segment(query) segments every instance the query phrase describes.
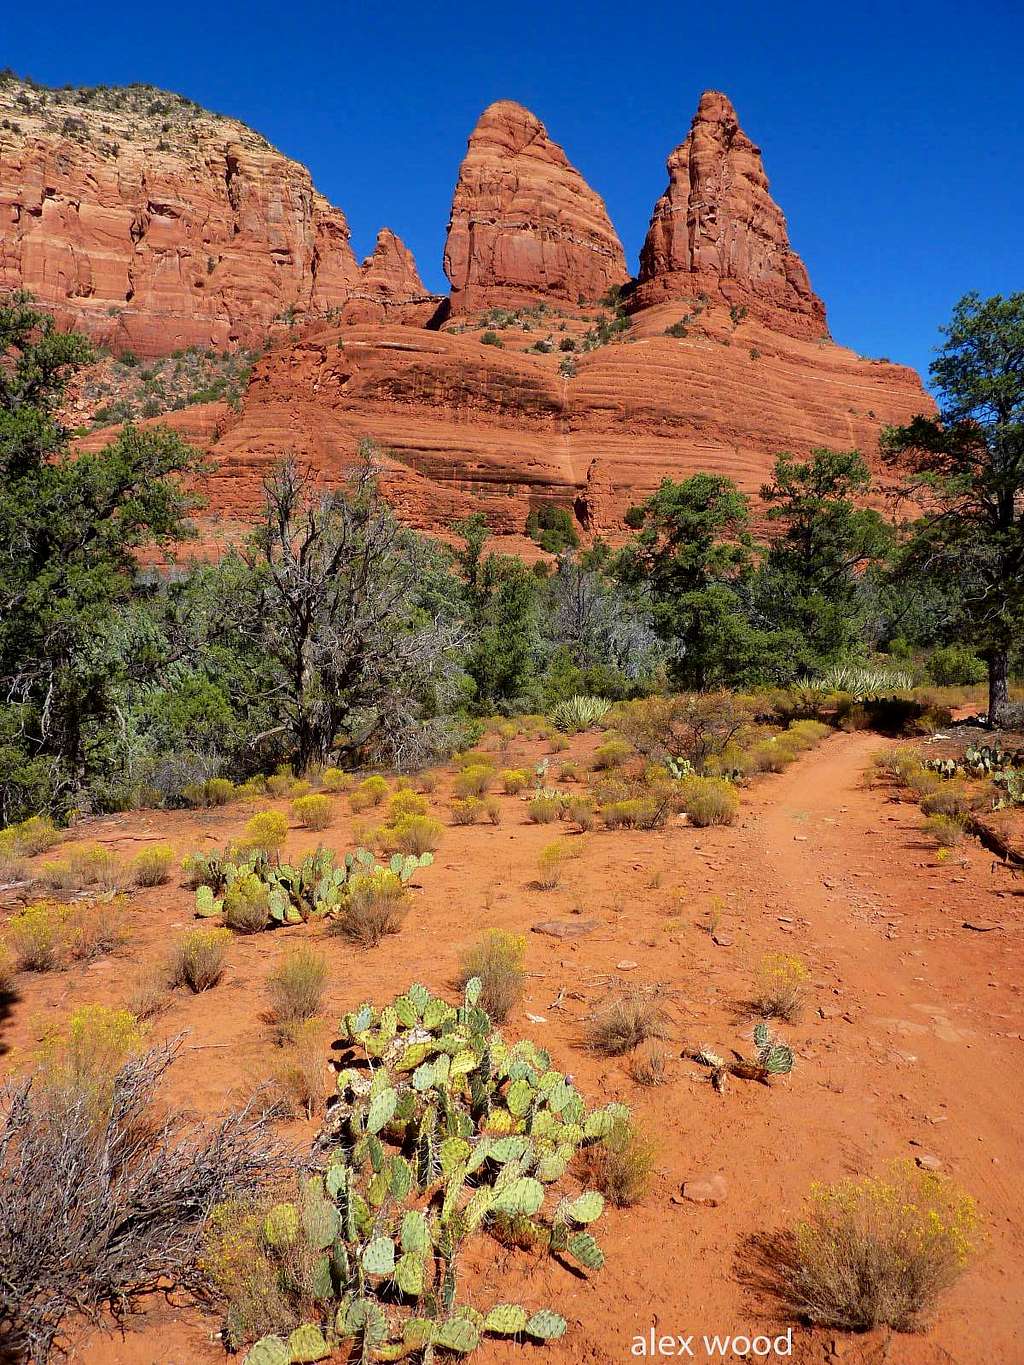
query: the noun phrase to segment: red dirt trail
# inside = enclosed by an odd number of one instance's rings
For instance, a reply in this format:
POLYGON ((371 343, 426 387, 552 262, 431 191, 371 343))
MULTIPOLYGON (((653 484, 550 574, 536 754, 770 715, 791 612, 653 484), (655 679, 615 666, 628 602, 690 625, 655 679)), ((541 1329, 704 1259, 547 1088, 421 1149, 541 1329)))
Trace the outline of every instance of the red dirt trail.
MULTIPOLYGON (((546 1365, 626 1365, 637 1335, 694 1335, 692 1359, 707 1360, 702 1334, 779 1334, 788 1325, 776 1302, 750 1281, 747 1240, 791 1224, 811 1182, 881 1172, 892 1158, 930 1155, 976 1198, 985 1220, 988 1249, 942 1302, 937 1319, 922 1335, 851 1335, 796 1326, 791 1360, 866 1365, 1017 1365, 1024 1360, 1024 1187, 1021 1180, 1024 1031, 1019 980, 1023 885, 972 840, 941 861, 919 832, 920 811, 864 777, 881 742, 876 736, 835 734, 780 775, 765 777, 744 794, 738 825, 701 831, 680 825, 655 833, 594 832, 557 892, 533 888, 537 852, 561 831, 526 824, 521 803, 508 796, 501 827, 449 828, 402 933, 368 952, 355 952, 336 938, 317 939, 333 963, 328 1018, 368 997, 380 1002, 417 979, 446 990, 460 952, 489 924, 526 933, 536 922, 581 913, 600 925, 590 937, 565 942, 529 933, 529 993, 504 1030, 542 1040, 594 1104, 616 1098, 630 1103, 659 1146, 655 1180, 641 1206, 607 1212, 595 1229, 608 1255, 604 1271, 586 1280, 551 1261, 481 1243, 468 1267, 467 1292, 477 1305, 507 1299, 550 1305, 569 1319, 568 1336, 535 1356, 546 1365), (623 1061, 597 1058, 580 1047, 584 1020, 617 987, 658 984, 671 1019, 669 1050, 676 1059, 683 1045, 749 1048, 751 980, 763 953, 799 954, 809 966, 814 989, 799 1021, 777 1028, 798 1053, 796 1070, 769 1089, 737 1080, 718 1096, 696 1064, 674 1059, 666 1085, 646 1090, 633 1082, 623 1061), (680 1184, 696 1174, 723 1173, 729 1194, 717 1208, 680 1201, 680 1184), (721 904, 714 942, 706 926, 717 899, 721 904)), ((226 983, 199 997, 179 998, 154 1029, 160 1036, 191 1028, 200 1062, 179 1065, 171 1091, 184 1110, 210 1113, 269 1069, 272 1060, 261 983, 288 947, 321 931, 306 928, 234 941, 226 983)), ((118 1333, 77 1332, 70 1359, 92 1365, 208 1365, 225 1361, 212 1317, 160 1301, 118 1333)), ((237 807, 207 814, 141 812, 92 822, 82 833, 129 854, 147 840, 171 840, 180 850, 224 844, 252 811, 237 807)), ((13 1058, 32 1045, 49 1010, 118 995, 131 971, 120 961, 104 970, 51 975, 27 982, 8 1031, 13 1058)), ((167 886, 135 897, 129 957, 144 963, 166 951, 168 928, 189 923, 191 892, 167 886)), ((532 1349, 487 1341, 473 1358, 483 1365, 533 1360, 532 1349)), ((502 764, 534 761, 543 748, 522 742, 502 764)), ((336 848, 346 844, 341 800, 336 826, 320 837, 336 848)), ((587 736, 565 758, 584 759, 597 741, 587 736)), ((318 837, 295 831, 290 854, 318 837)))

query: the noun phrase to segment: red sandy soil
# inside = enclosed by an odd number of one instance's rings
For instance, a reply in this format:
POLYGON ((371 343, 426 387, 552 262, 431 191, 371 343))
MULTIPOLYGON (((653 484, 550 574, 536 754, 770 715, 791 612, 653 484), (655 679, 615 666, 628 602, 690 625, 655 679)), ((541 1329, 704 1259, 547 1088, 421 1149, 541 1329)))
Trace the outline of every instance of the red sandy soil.
MULTIPOLYGON (((157 1038, 188 1029, 187 1052, 172 1074, 168 1098, 186 1113, 210 1114, 247 1093, 275 1065, 263 983, 288 947, 315 939, 333 964, 326 1014, 330 1020, 368 996, 381 1003, 415 980, 447 990, 460 952, 490 925, 528 933, 529 990, 505 1031, 542 1040, 591 1101, 626 1100, 659 1145, 656 1176, 640 1207, 607 1211, 598 1230, 608 1258, 604 1271, 584 1279, 555 1263, 481 1242, 468 1269, 473 1302, 513 1299, 553 1306, 570 1320, 567 1336, 536 1357, 550 1365, 628 1362, 636 1334, 779 1333, 787 1324, 777 1305, 750 1281, 746 1239, 791 1224, 811 1181, 879 1173, 891 1158, 931 1155, 979 1201, 989 1240, 983 1256, 944 1299, 926 1334, 853 1336, 796 1327, 792 1360, 907 1365, 1014 1365, 1024 1353, 1024 1192, 1021 1185, 1022 1019, 1019 970, 1024 885, 973 840, 941 862, 919 832, 920 812, 865 779, 872 755, 888 742, 866 734, 835 734, 780 776, 766 777, 745 793, 739 823, 731 828, 591 833, 558 891, 533 890, 538 850, 563 831, 529 824, 520 800, 503 796, 504 824, 448 829, 401 934, 364 953, 307 926, 233 941, 224 983, 200 997, 180 995, 152 1027, 157 1038), (746 1002, 757 963, 770 950, 799 954, 809 964, 814 990, 799 1022, 778 1027, 800 1057, 794 1073, 767 1088, 736 1081, 720 1096, 693 1062, 673 1060, 667 1085, 645 1090, 631 1081, 623 1061, 597 1058, 581 1048, 585 1019, 616 988, 660 982, 670 1018, 673 1059, 684 1045, 748 1048, 752 1017, 746 1002), (683 1180, 720 1171, 729 1185, 718 1208, 677 1201, 683 1180), (592 936, 567 942, 528 932, 535 923, 576 913, 600 922, 592 936), (714 943, 705 925, 716 896, 724 904, 714 943)), ((119 1002, 140 964, 160 960, 173 936, 191 924, 191 892, 174 885, 135 894, 131 903, 132 938, 122 955, 81 971, 25 977, 6 1032, 6 1067, 16 1067, 63 1011, 86 1001, 119 1002)), ((93 1328, 73 1334, 70 1360, 91 1365, 213 1365, 224 1360, 215 1318, 161 1299, 118 1332, 93 1328)), ((130 856, 150 841, 171 841, 179 851, 219 847, 237 832, 253 808, 237 805, 206 814, 142 812, 86 822, 79 832, 130 856)), ((473 1358, 486 1365, 526 1360, 531 1349, 487 1341, 473 1358)), ((320 839, 340 849, 349 842, 347 801, 338 797, 336 821, 320 839)), ((540 745, 518 741, 503 762, 521 766, 540 755, 540 745)), ((293 830, 289 853, 314 845, 318 836, 293 830)), ((584 758, 596 741, 585 737, 563 757, 584 758)), ((313 1126, 291 1123, 283 1131, 302 1142, 313 1126)), ((445 783, 430 800, 443 812, 445 783)))

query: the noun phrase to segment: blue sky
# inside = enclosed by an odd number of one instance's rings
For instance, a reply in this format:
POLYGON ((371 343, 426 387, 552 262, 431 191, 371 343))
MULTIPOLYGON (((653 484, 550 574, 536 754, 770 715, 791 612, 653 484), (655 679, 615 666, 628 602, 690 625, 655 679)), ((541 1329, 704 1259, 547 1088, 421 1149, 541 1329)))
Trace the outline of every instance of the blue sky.
POLYGON ((243 119, 311 168, 318 187, 347 213, 357 255, 368 253, 379 225, 390 225, 411 246, 427 285, 444 289, 441 259, 450 197, 467 137, 481 109, 495 98, 515 98, 535 111, 607 204, 633 270, 656 195, 665 187, 664 157, 684 137, 702 88, 720 88, 731 96, 747 133, 762 146, 773 192, 788 217, 791 236, 827 306, 834 338, 861 352, 926 367, 953 302, 970 288, 986 294, 1024 289, 1024 3, 1020 0, 945 0, 850 4, 733 1, 728 5, 661 0, 632 5, 595 0, 514 0, 510 4, 310 2, 235 4, 178 0, 174 5, 20 5, 6 9, 0 62, 50 84, 151 82, 243 119))

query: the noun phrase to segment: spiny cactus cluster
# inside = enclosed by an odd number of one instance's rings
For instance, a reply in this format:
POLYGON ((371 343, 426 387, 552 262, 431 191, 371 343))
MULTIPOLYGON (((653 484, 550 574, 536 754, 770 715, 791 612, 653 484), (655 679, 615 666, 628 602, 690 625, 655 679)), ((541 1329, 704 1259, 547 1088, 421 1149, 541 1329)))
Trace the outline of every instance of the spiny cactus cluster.
POLYGON ((386 871, 406 885, 417 870, 433 863, 433 853, 415 855, 394 854, 386 865, 380 865, 372 852, 362 848, 348 852, 340 865, 331 851, 320 847, 296 866, 284 863, 272 864, 264 853, 253 853, 234 861, 215 857, 192 861, 193 875, 203 880, 196 892, 196 914, 203 919, 225 914, 226 919, 241 918, 248 908, 255 915, 257 924, 262 910, 266 928, 329 916, 341 908, 354 877, 386 871))
POLYGON ((705 1045, 686 1054, 702 1065, 710 1068, 712 1085, 721 1093, 725 1090, 727 1077, 731 1075, 742 1079, 753 1080, 769 1086, 772 1077, 788 1074, 793 1070, 795 1059, 792 1049, 775 1035, 764 1022, 758 1022, 753 1029, 753 1040, 756 1053, 751 1059, 735 1051, 731 1062, 705 1045))
POLYGON ((346 1049, 325 1144, 330 1150, 324 1174, 303 1183, 298 1202, 278 1205, 267 1216, 265 1239, 304 1238, 306 1247, 321 1253, 316 1277, 323 1309, 317 1322, 303 1324, 291 1338, 267 1337, 253 1345, 244 1365, 278 1365, 324 1358, 339 1345, 361 1360, 433 1359, 437 1350, 467 1355, 486 1334, 544 1342, 562 1336, 567 1323, 552 1310, 502 1302, 483 1312, 459 1300, 459 1257, 469 1238, 488 1229, 506 1241, 543 1247, 587 1270, 600 1270, 605 1256, 589 1229, 603 1212, 604 1198, 595 1191, 555 1191, 578 1150, 607 1139, 630 1112, 616 1103, 590 1112, 569 1078, 553 1068, 549 1054, 531 1042, 506 1043, 479 1004, 481 980, 471 979, 461 1006, 455 1007, 417 984, 380 1011, 367 1004, 344 1016, 341 1027, 346 1049))
POLYGON ((611 703, 605 699, 595 696, 575 695, 557 704, 551 712, 551 719, 557 728, 567 733, 578 733, 586 730, 601 720, 610 709, 611 703))

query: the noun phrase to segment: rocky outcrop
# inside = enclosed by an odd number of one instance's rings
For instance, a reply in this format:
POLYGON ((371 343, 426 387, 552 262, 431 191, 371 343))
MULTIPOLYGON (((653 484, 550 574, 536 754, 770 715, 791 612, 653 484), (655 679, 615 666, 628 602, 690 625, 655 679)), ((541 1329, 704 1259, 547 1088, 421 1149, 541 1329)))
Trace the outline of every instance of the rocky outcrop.
POLYGON ((216 467, 205 483, 204 539, 240 535, 259 507, 262 479, 273 462, 289 452, 310 463, 330 485, 342 480, 365 436, 387 453, 384 487, 404 523, 443 536, 457 518, 479 510, 499 536, 521 537, 530 509, 550 501, 569 509, 585 533, 619 541, 625 533, 623 514, 667 477, 677 480, 699 471, 722 474, 756 498, 780 450, 805 455, 816 446, 862 449, 883 484, 887 476, 876 455, 881 427, 933 409, 916 373, 904 367, 862 358, 833 344, 778 334, 750 317, 735 327, 723 302, 710 304, 685 339, 664 335, 679 305, 655 306, 635 316, 629 344, 610 344, 577 356, 574 377, 565 378, 559 352, 544 354, 527 349, 535 333, 503 332, 504 347, 481 345, 478 332, 437 331, 390 325, 325 327, 270 352, 258 362, 239 414, 225 410, 209 448, 216 467))
POLYGON ((703 94, 686 140, 668 157, 669 185, 656 204, 640 259, 640 272, 630 305, 638 309, 671 299, 694 301, 701 293, 744 309, 776 330, 796 336, 820 336, 826 332, 825 306, 813 291, 804 264, 790 246, 784 214, 770 195, 760 150, 740 128, 735 109, 724 94, 712 90, 703 94))
POLYGON ((442 298, 427 291, 420 277, 413 255, 397 235, 387 228, 382 228, 378 234, 373 252, 362 262, 358 277, 343 308, 343 317, 346 322, 399 322, 423 326, 442 303, 442 298))
POLYGON ((328 314, 368 285, 352 253, 345 216, 314 189, 309 173, 239 121, 210 113, 182 97, 144 86, 54 90, 6 76, 0 77, 0 289, 26 288, 64 324, 80 327, 104 344, 150 356, 189 346, 262 342, 275 319, 294 320, 328 314))
POLYGON ((451 311, 459 314, 496 306, 515 308, 545 302, 595 300, 628 279, 623 250, 601 200, 548 135, 544 125, 529 111, 513 101, 499 101, 486 108, 471 136, 455 189, 444 256, 444 268, 451 285, 451 311))

